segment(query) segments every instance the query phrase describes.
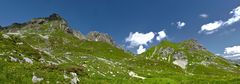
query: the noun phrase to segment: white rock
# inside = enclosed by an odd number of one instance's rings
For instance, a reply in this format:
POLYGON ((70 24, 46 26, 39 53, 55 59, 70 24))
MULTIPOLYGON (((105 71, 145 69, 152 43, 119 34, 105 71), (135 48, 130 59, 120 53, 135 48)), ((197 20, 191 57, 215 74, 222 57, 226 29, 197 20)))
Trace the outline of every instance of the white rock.
POLYGON ((139 76, 135 73, 132 71, 131 71, 127 74, 129 74, 129 76, 142 79, 147 79, 145 77, 139 76))
POLYGON ((32 64, 33 64, 33 62, 30 58, 24 57, 25 62, 32 64))
POLYGON ((10 60, 14 62, 17 62, 18 60, 18 59, 10 56, 10 60))
POLYGON ((10 35, 21 35, 21 33, 19 32, 10 32, 6 34, 10 35))
POLYGON ((64 79, 69 79, 71 77, 68 77, 65 73, 64 75, 64 79))
POLYGON ((43 80, 43 78, 39 78, 36 76, 35 76, 34 72, 33 74, 32 81, 34 84, 39 82, 43 80))
POLYGON ((182 69, 185 69, 187 64, 188 64, 188 61, 186 60, 177 60, 173 61, 173 64, 180 66, 182 69))
POLYGON ((10 38, 8 35, 4 34, 2 34, 3 38, 10 38))
POLYGON ((44 39, 49 39, 49 36, 47 35, 43 35, 39 34, 40 37, 44 39))
POLYGON ((15 44, 19 45, 22 45, 24 43, 22 42, 20 42, 15 44))
POLYGON ((64 79, 68 79, 71 78, 66 75, 66 71, 64 71, 64 79))
POLYGON ((46 62, 44 58, 42 57, 39 59, 40 63, 45 63, 46 62))
POLYGON ((57 63, 52 61, 48 61, 46 62, 50 65, 60 65, 57 63))
POLYGON ((76 73, 72 72, 70 73, 73 77, 71 80, 71 84, 77 84, 80 80, 78 78, 76 73))
POLYGON ((71 52, 67 52, 64 54, 68 55, 73 54, 71 52))

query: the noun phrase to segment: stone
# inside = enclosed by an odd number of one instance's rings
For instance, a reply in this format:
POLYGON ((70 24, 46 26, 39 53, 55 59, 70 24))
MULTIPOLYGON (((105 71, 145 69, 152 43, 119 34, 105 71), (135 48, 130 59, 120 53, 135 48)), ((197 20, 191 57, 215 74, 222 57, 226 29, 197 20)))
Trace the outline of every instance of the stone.
POLYGON ((72 29, 68 29, 68 31, 67 32, 71 34, 81 40, 85 40, 87 38, 79 31, 77 31, 72 29))
POLYGON ((187 40, 183 42, 182 42, 185 47, 187 48, 191 51, 199 50, 203 50, 206 51, 207 49, 202 46, 202 45, 198 43, 198 41, 194 39, 189 39, 191 40, 187 40))
POLYGON ((115 45, 113 39, 107 34, 94 31, 92 32, 91 32, 87 35, 87 39, 90 41, 96 41, 105 42, 111 44, 111 45, 115 45))
POLYGON ((177 65, 183 69, 186 69, 186 67, 188 63, 187 57, 185 56, 183 51, 182 51, 175 53, 173 56, 173 61, 174 59, 173 64, 177 65))

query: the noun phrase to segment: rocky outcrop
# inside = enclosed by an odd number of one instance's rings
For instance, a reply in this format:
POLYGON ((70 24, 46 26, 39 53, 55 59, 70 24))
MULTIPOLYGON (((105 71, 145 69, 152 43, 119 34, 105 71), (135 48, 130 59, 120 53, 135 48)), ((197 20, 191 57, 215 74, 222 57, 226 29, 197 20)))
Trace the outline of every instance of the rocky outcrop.
POLYGON ((111 37, 107 34, 94 31, 92 32, 91 32, 87 35, 87 39, 90 41, 97 41, 104 42, 108 43, 112 45, 115 45, 114 42, 111 37))
POLYGON ((85 40, 86 38, 80 31, 72 30, 74 29, 69 29, 67 32, 71 34, 81 40, 85 40))
POLYGON ((188 60, 186 56, 183 51, 178 51, 171 47, 165 47, 167 48, 161 47, 158 49, 156 48, 158 47, 156 47, 150 57, 150 58, 157 59, 161 58, 159 59, 166 61, 170 63, 171 62, 176 65, 182 68, 182 69, 186 69, 187 63, 188 65, 188 60), (158 56, 156 57, 154 58, 154 56, 158 56))
POLYGON ((41 28, 43 24, 50 24, 50 28, 57 28, 67 31, 69 30, 69 27, 67 21, 65 20, 59 15, 55 13, 51 14, 49 17, 39 18, 35 18, 27 22, 23 23, 14 23, 11 25, 4 27, 2 28, 7 29, 8 32, 13 32, 19 29, 23 29, 32 28, 37 29, 41 28))
POLYGON ((157 52, 153 52, 156 53, 158 55, 163 56, 161 58, 164 60, 170 60, 168 59, 169 57, 170 56, 174 53, 174 49, 170 47, 164 48, 161 47, 157 52))
POLYGON ((189 39, 191 40, 187 40, 182 42, 183 46, 191 51, 199 50, 203 50, 206 51, 207 49, 202 46, 202 45, 198 43, 198 41, 194 39, 189 39))
POLYGON ((49 20, 49 21, 60 20, 64 20, 61 16, 55 13, 51 14, 48 18, 45 18, 49 20))
POLYGON ((188 63, 187 57, 183 54, 185 53, 181 51, 176 53, 173 55, 173 64, 177 65, 182 68, 185 69, 188 63))
POLYGON ((59 15, 55 13, 54 13, 47 17, 39 18, 35 18, 27 22, 23 23, 15 23, 9 26, 7 26, 0 29, 4 30, 6 32, 15 33, 13 32, 18 32, 20 30, 29 29, 27 28, 39 29, 45 26, 48 28, 48 32, 54 32, 56 28, 64 31, 67 33, 71 34, 81 40, 98 41, 104 42, 108 43, 112 45, 115 45, 114 42, 111 37, 107 34, 94 31, 95 32, 90 32, 86 37, 79 31, 74 30, 70 28, 66 20, 59 15))

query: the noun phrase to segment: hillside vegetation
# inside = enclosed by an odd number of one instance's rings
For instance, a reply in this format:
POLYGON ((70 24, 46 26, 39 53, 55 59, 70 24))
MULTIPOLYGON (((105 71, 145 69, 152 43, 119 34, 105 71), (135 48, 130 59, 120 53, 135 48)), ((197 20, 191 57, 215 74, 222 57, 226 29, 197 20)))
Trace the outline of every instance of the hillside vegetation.
POLYGON ((107 34, 96 32, 91 32, 86 36, 81 34, 81 33, 70 28, 65 20, 57 14, 53 14, 48 17, 42 18, 35 18, 28 22, 24 23, 15 23, 9 26, 4 27, 0 29, 0 84, 30 84, 34 83, 45 84, 70 84, 68 83, 75 84, 79 83, 82 84, 204 84, 208 83, 221 84, 240 84, 240 69, 239 65, 233 64, 227 60, 210 52, 201 45, 195 40, 191 39, 178 43, 174 43, 166 40, 155 46, 149 49, 145 52, 137 56, 118 47, 114 42, 111 37, 107 34))

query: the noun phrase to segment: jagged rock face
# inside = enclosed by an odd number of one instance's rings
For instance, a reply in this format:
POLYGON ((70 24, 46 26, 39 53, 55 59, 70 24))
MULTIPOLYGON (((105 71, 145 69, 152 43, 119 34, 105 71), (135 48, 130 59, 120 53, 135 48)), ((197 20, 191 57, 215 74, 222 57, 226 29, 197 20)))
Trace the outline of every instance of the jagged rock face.
POLYGON ((82 34, 81 33, 81 32, 71 29, 70 30, 69 28, 68 33, 74 34, 72 35, 74 36, 81 40, 85 40, 87 38, 82 34))
POLYGON ((165 57, 166 57, 170 55, 174 52, 174 49, 169 47, 168 47, 164 49, 162 48, 159 50, 162 52, 160 52, 164 58, 165 57))
POLYGON ((162 60, 164 60, 170 62, 171 58, 170 59, 171 55, 173 59, 171 60, 173 60, 173 64, 174 64, 182 68, 183 69, 185 69, 187 64, 188 64, 188 61, 186 56, 185 56, 183 51, 178 51, 178 52, 173 49, 174 48, 168 47, 166 48, 161 48, 156 52, 158 53, 154 52, 154 54, 160 55, 162 60))
POLYGON ((106 34, 94 31, 95 32, 91 32, 87 35, 87 39, 90 41, 99 41, 108 43, 112 45, 115 45, 114 42, 110 36, 106 34))
POLYGON ((176 53, 173 55, 173 61, 174 59, 173 64, 174 64, 179 66, 184 69, 185 69, 187 64, 188 64, 188 61, 185 55, 184 56, 184 52, 181 51, 176 53))
POLYGON ((97 41, 106 42, 112 45, 115 45, 112 39, 109 35, 103 33, 95 32, 90 32, 87 37, 87 38, 82 34, 78 31, 74 30, 70 28, 69 27, 69 26, 66 20, 59 15, 54 13, 52 14, 48 17, 40 18, 35 18, 28 22, 22 23, 15 23, 9 26, 2 28, 3 30, 6 29, 5 32, 14 33, 19 32, 20 29, 23 30, 31 28, 35 29, 39 29, 43 27, 43 25, 51 25, 49 26, 48 27, 49 32, 53 32, 57 29, 59 29, 65 31, 67 33, 69 33, 81 40, 97 41))
POLYGON ((177 53, 173 55, 173 59, 176 60, 186 59, 186 55, 185 57, 184 52, 180 51, 181 52, 177 52, 177 53))
POLYGON ((110 82, 116 83, 116 80, 122 83, 154 83, 151 81, 157 81, 161 84, 160 79, 165 83, 167 82, 172 83, 194 83, 196 80, 204 83, 208 83, 208 81, 219 82, 217 78, 225 83, 227 77, 231 81, 239 79, 239 72, 240 67, 235 66, 205 51, 199 52, 194 50, 190 52, 188 44, 178 44, 166 42, 161 45, 152 48, 139 56, 133 56, 133 55, 107 43, 113 44, 111 37, 106 34, 95 32, 90 32, 87 39, 91 41, 81 41, 74 37, 83 38, 85 37, 78 32, 67 27, 67 23, 57 15, 53 15, 47 18, 42 18, 34 19, 28 23, 19 24, 17 23, 11 26, 10 31, 15 29, 15 33, 10 33, 6 31, 0 33, 0 56, 1 78, 0 76, 1 83, 17 83, 21 84, 42 83, 60 83, 64 84, 75 83, 97 83, 110 82), (145 59, 141 56, 152 56, 151 60, 145 59), (164 56, 167 60, 161 60, 164 56), (137 80, 136 78, 138 78, 146 81, 137 80), (104 41, 102 42, 91 42, 93 41, 104 41), (163 75, 167 76, 162 79, 163 75), (13 73, 19 73, 17 74, 11 74, 13 73), (203 78, 197 78, 199 77, 205 77, 203 78))
POLYGON ((69 28, 69 26, 66 20, 61 17, 60 15, 54 13, 48 17, 40 18, 35 18, 28 22, 24 23, 15 23, 9 26, 2 28, 3 30, 6 29, 7 29, 6 32, 14 33, 19 31, 19 29, 25 30, 26 29, 32 28, 34 29, 38 29, 42 28, 43 25, 51 25, 48 27, 49 31, 54 31, 55 29, 59 29, 65 31, 67 33, 69 33, 73 35, 81 40, 85 39, 84 34, 83 36, 80 32, 69 28))
POLYGON ((205 52, 206 48, 205 48, 200 44, 199 44, 197 40, 193 39, 189 39, 191 40, 187 40, 183 42, 182 42, 185 47, 192 51, 197 50, 204 50, 205 52))
POLYGON ((63 20, 63 18, 59 15, 55 13, 54 13, 47 18, 47 19, 51 21, 54 20, 63 20))
POLYGON ((42 25, 46 25, 49 24, 51 25, 50 28, 57 28, 61 29, 65 31, 68 31, 69 29, 67 22, 61 17, 57 14, 53 13, 55 14, 50 15, 49 17, 39 18, 35 18, 28 22, 22 23, 13 23, 12 25, 5 27, 4 28, 4 29, 8 29, 8 32, 15 32, 19 29, 24 29, 31 28, 38 29, 42 27, 42 25))

